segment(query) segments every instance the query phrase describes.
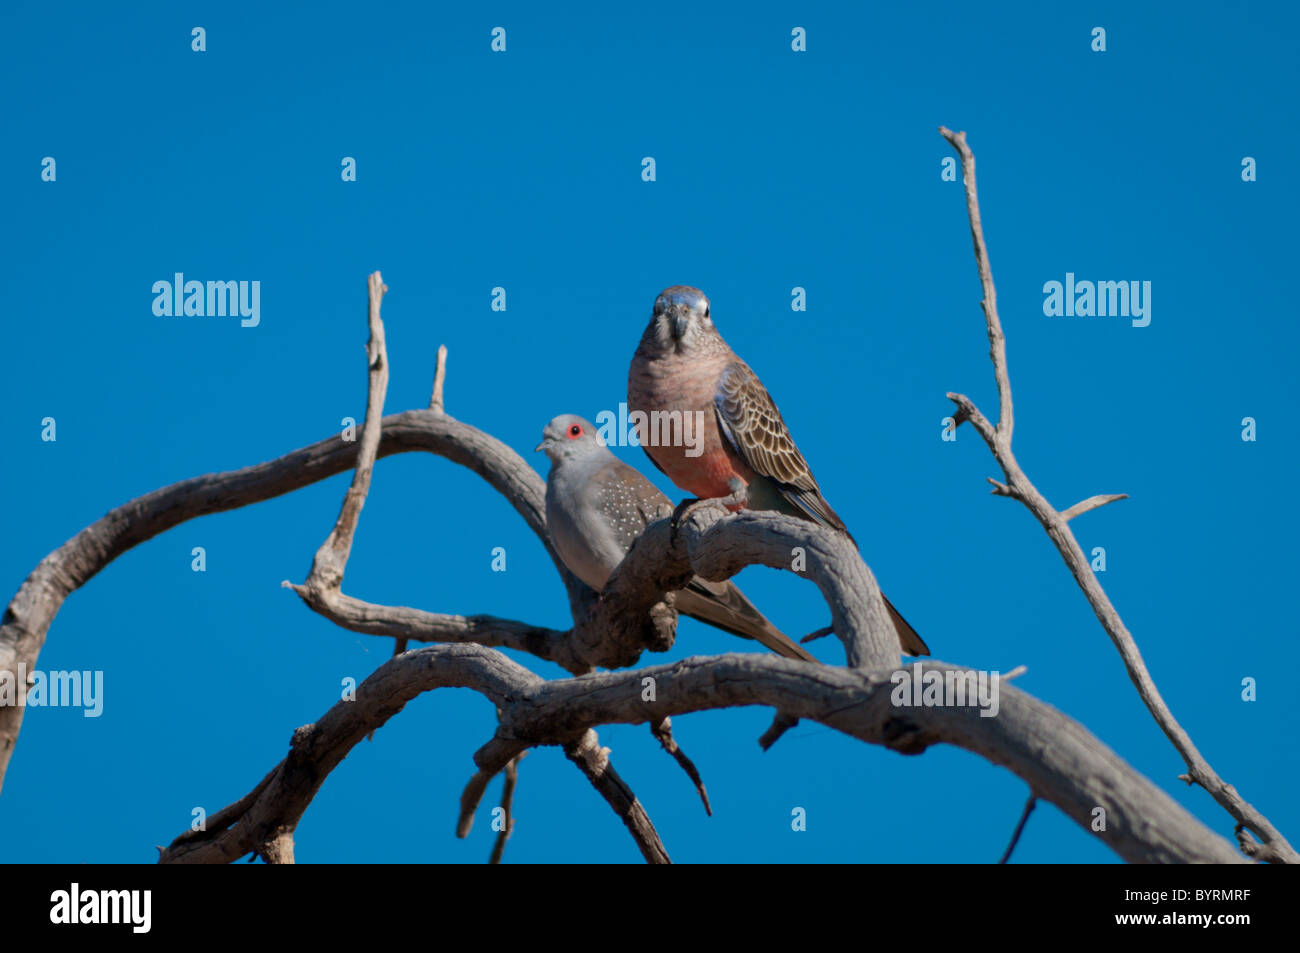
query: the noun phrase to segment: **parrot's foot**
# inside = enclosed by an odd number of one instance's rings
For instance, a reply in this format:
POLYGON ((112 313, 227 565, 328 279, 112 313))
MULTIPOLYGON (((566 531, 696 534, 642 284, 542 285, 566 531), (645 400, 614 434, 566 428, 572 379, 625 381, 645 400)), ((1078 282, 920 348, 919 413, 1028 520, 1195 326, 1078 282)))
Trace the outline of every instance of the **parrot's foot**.
POLYGON ((698 507, 711 504, 720 505, 731 512, 744 508, 748 502, 747 487, 738 477, 732 477, 727 484, 731 491, 730 495, 724 497, 700 498, 690 498, 682 500, 674 510, 670 524, 674 540, 682 522, 698 507))
POLYGON ((730 495, 716 500, 730 511, 735 511, 745 508, 748 502, 747 485, 737 477, 733 476, 728 482, 728 487, 731 491, 730 495))
POLYGON ((697 498, 688 498, 681 501, 675 508, 670 521, 671 537, 675 540, 682 519, 684 519, 695 506, 703 501, 697 498))

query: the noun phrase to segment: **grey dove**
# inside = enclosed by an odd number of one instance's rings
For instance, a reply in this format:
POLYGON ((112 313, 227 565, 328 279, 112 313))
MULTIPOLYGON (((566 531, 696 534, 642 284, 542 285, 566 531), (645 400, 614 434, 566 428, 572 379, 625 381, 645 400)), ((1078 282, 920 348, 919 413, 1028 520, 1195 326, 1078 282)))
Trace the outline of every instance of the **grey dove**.
MULTIPOLYGON (((701 499, 719 499, 733 511, 744 508, 779 511, 836 529, 855 541, 824 497, 806 461, 797 448, 774 401, 750 367, 731 350, 711 321, 709 299, 697 288, 676 285, 660 293, 630 366, 628 381, 628 408, 637 428, 639 441, 652 462, 678 486, 701 499)), ((903 649, 910 655, 929 655, 927 645, 889 602, 884 599, 903 649)))
MULTIPOLYGON (((548 422, 536 451, 545 451, 551 462, 546 491, 547 528, 555 550, 566 566, 587 585, 600 592, 635 540, 649 523, 673 513, 673 502, 636 470, 617 459, 601 442, 594 427, 578 415, 560 415, 548 422)), ((713 582, 696 577, 675 596, 679 612, 741 637, 753 639, 785 657, 817 662, 816 658, 777 629, 744 596, 732 582, 713 582)))

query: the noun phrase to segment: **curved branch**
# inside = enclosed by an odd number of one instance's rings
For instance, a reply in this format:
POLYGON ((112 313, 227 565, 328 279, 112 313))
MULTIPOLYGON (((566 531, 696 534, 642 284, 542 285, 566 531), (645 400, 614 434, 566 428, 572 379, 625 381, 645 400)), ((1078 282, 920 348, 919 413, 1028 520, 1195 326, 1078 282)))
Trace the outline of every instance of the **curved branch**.
POLYGON ((572 630, 559 630, 484 614, 466 616, 430 612, 410 607, 372 604, 341 593, 328 600, 321 600, 309 589, 294 586, 286 581, 281 585, 296 591, 312 610, 343 628, 359 633, 429 643, 470 643, 518 650, 561 666, 574 675, 592 670, 593 664, 576 650, 572 641, 572 630))
MULTIPOLYGON (((0 620, 0 673, 16 680, 20 665, 32 673, 50 626, 66 598, 124 552, 190 519, 236 509, 279 496, 328 478, 355 466, 359 445, 335 436, 258 465, 188 479, 140 496, 110 511, 44 558, 22 584, 0 620)), ((383 418, 377 457, 419 451, 435 454, 474 471, 505 497, 544 544, 567 588, 574 611, 582 613, 595 596, 562 565, 551 547, 545 531, 544 481, 517 453, 493 437, 440 411, 412 410, 383 418)), ((20 731, 25 708, 21 706, 0 706, 0 789, 20 731)), ((450 617, 439 622, 452 630, 497 623, 489 617, 450 617)), ((528 650, 534 641, 504 625, 501 644, 528 650)))
MULTIPOLYGON (((239 810, 224 810, 210 818, 206 831, 187 831, 162 852, 159 863, 229 863, 256 849, 283 831, 293 831, 327 776, 359 742, 403 709, 406 703, 424 691, 442 687, 471 688, 499 706, 506 707, 514 697, 542 679, 498 652, 474 646, 452 645, 419 649, 390 659, 358 686, 355 699, 338 701, 319 721, 295 730, 288 754, 239 810)), ((512 755, 501 762, 501 769, 512 755)))
POLYGON ((899 661, 901 648, 875 577, 862 559, 855 545, 843 533, 791 516, 764 511, 744 510, 730 517, 721 507, 700 507, 682 522, 680 531, 687 544, 690 565, 695 574, 711 581, 726 580, 747 566, 759 564, 792 572, 794 550, 802 550, 804 568, 796 573, 814 581, 831 613, 831 627, 844 646, 849 667, 880 670, 893 668, 899 661))
MULTIPOLYGON (((443 687, 472 688, 500 709, 497 771, 526 747, 555 744, 593 756, 601 750, 586 733, 599 724, 651 722, 692 712, 760 704, 818 722, 863 741, 913 755, 936 743, 954 744, 1007 768, 1026 781, 1035 795, 1052 803, 1131 862, 1245 862, 1231 842, 1216 835, 1072 719, 1013 687, 1001 685, 997 717, 982 717, 977 707, 901 707, 894 705, 892 673, 811 665, 773 656, 742 654, 689 658, 674 664, 545 682, 496 651, 473 645, 440 645, 415 650, 389 660, 358 687, 355 700, 336 703, 317 723, 297 730, 288 756, 252 794, 218 815, 227 821, 225 829, 184 834, 162 853, 161 862, 232 861, 283 832, 292 831, 322 782, 353 746, 421 692, 443 687), (643 701, 642 678, 655 679, 655 700, 643 701), (1093 831, 1099 816, 1105 827, 1093 831)), ((648 822, 631 792, 609 771, 607 799, 622 798, 629 830, 648 822)), ((967 670, 926 660, 925 671, 962 672, 967 670)), ((649 860, 653 841, 637 839, 649 860)))
MULTIPOLYGON (((339 701, 316 723, 295 730, 288 755, 248 796, 212 816, 205 831, 186 831, 161 853, 159 863, 227 863, 290 836, 326 778, 357 743, 395 716, 410 700, 425 691, 445 687, 473 688, 503 710, 512 708, 544 681, 497 651, 472 645, 443 645, 412 651, 390 659, 359 685, 354 700, 339 701)), ((628 826, 644 856, 651 862, 667 862, 667 854, 643 807, 609 762, 608 749, 600 748, 594 731, 587 727, 553 739, 592 782, 628 826)), ((531 745, 497 738, 475 756, 481 768, 462 800, 462 835, 469 832, 464 820, 466 804, 471 815, 488 780, 531 745)))

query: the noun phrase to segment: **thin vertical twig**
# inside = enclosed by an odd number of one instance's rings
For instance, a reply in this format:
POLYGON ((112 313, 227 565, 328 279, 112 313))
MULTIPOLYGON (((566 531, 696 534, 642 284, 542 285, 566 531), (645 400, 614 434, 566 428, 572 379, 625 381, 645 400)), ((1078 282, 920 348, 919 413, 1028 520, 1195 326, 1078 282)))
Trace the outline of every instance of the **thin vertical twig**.
POLYGON ((440 345, 437 354, 433 389, 429 408, 439 413, 444 413, 444 397, 443 397, 447 351, 446 345, 440 345))
POLYGON ((938 130, 960 155, 976 261, 983 289, 982 304, 991 347, 990 353, 999 392, 1001 420, 994 427, 967 396, 952 391, 946 396, 958 406, 957 422, 969 421, 984 440, 1007 479, 1005 484, 990 478, 995 494, 1017 499, 1027 507, 1047 532, 1119 653, 1130 678, 1151 715, 1189 767, 1185 779, 1199 784, 1241 825, 1256 834, 1263 843, 1244 851, 1255 859, 1300 864, 1300 855, 1270 822, 1215 773, 1164 702, 1131 635, 1101 585, 1068 524, 1072 518, 1110 502, 1126 498, 1125 494, 1103 494, 1088 498, 1059 513, 1024 474, 1011 449, 1012 405, 1004 337, 997 311, 993 279, 981 226, 975 178, 975 160, 963 132, 955 133, 942 126, 938 130))
POLYGON ((506 844, 514 829, 513 800, 518 774, 518 765, 527 752, 520 753, 507 764, 504 770, 504 779, 501 802, 504 824, 495 841, 489 860, 489 864, 497 865, 501 862, 506 844))
POLYGON ((998 864, 1007 864, 1018 842, 1025 827, 1026 823, 1036 804, 1037 797, 1031 792, 1009 843, 998 864))

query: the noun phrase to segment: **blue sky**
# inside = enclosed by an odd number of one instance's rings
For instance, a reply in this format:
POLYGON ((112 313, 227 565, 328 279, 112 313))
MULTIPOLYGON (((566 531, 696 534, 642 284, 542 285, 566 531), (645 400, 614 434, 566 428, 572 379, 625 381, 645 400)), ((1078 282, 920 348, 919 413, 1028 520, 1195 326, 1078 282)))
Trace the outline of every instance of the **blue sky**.
MULTIPOLYGON (((1042 531, 1022 506, 986 493, 996 466, 971 429, 942 442, 947 390, 965 391, 992 416, 997 408, 960 183, 942 181, 940 123, 967 131, 978 158, 980 191, 1017 403, 1016 453, 1029 476, 1059 508, 1100 491, 1132 495, 1073 524, 1083 548, 1106 548, 1105 584, 1169 704, 1216 770, 1292 839, 1300 834, 1300 706, 1287 674, 1300 662, 1295 613, 1295 290, 1297 13, 1283 4, 999 5, 748 4, 712 13, 674 2, 626 9, 497 4, 481 12, 368 4, 70 4, 6 3, 0 22, 6 124, 2 290, 8 313, 0 417, 8 510, 0 588, 11 595, 43 556, 111 508, 174 480, 259 462, 322 438, 365 411, 365 274, 383 269, 392 411, 427 405, 436 347, 448 345, 447 410, 507 442, 545 473, 532 449, 551 415, 614 409, 626 396, 626 367, 658 290, 682 282, 705 289, 719 330, 763 379, 886 592, 944 661, 1000 670, 1028 666, 1017 685, 1069 713, 1222 835, 1233 823, 1207 795, 1176 780, 1184 766, 1140 704, 1118 657, 1042 531), (197 280, 260 280, 261 322, 153 315, 151 285, 180 271, 197 280), (1080 279, 1151 281, 1152 322, 1043 315, 1043 284, 1071 272, 1080 279), (792 287, 807 288, 807 312, 790 311, 792 287), (357 159, 357 182, 340 181, 342 157, 357 159), (489 50, 494 26, 507 28, 507 52, 489 50), (807 52, 790 50, 792 27, 807 29, 807 52), (191 51, 191 27, 205 27, 207 52, 191 51), (42 418, 57 419, 57 442, 41 441, 42 418), (655 157, 657 181, 641 181, 642 157, 655 157), (507 289, 507 311, 489 309, 495 286, 507 289), (1106 52, 1090 50, 1093 27, 1106 28, 1106 52), (1258 181, 1242 182, 1244 156, 1256 158, 1258 181), (1257 419, 1258 440, 1240 439, 1245 416, 1257 419), (44 156, 56 158, 56 181, 40 180, 44 156), (1257 679, 1257 701, 1241 700, 1244 677, 1257 679)), ((104 671, 104 716, 31 708, 0 801, 6 861, 152 861, 202 805, 210 813, 243 795, 283 756, 291 733, 337 701, 341 677, 363 678, 387 657, 393 643, 336 629, 278 584, 304 578, 351 478, 346 474, 280 499, 185 524, 124 555, 65 603, 38 666, 104 671), (192 547, 207 549, 207 572, 190 571, 192 547)), ((993 861, 1001 854, 1028 792, 1015 776, 953 747, 909 759, 803 723, 766 754, 756 744, 771 712, 748 709, 675 718, 678 740, 700 767, 715 805, 712 819, 644 725, 600 730, 677 861, 993 861), (807 809, 807 831, 791 831, 792 808, 807 809)), ((366 600, 567 625, 566 600, 542 547, 506 503, 470 472, 414 453, 378 463, 344 586, 366 600), (507 572, 490 571, 495 546, 507 548, 507 572)), ((468 840, 454 838, 457 797, 495 720, 489 703, 466 691, 421 696, 331 775, 297 831, 298 861, 485 861, 494 785, 468 840)), ((539 749, 522 762, 508 861, 639 861, 620 823, 557 749, 539 749)), ((814 587, 787 574, 749 568, 737 581, 778 625, 797 635, 827 621, 814 587)), ((1115 855, 1047 804, 1029 820, 1018 861, 1111 862, 1115 855)), ((669 659, 747 647, 686 620, 669 659)), ((634 447, 617 453, 680 499, 634 447)), ((843 652, 828 640, 815 651, 838 664, 843 652)))

